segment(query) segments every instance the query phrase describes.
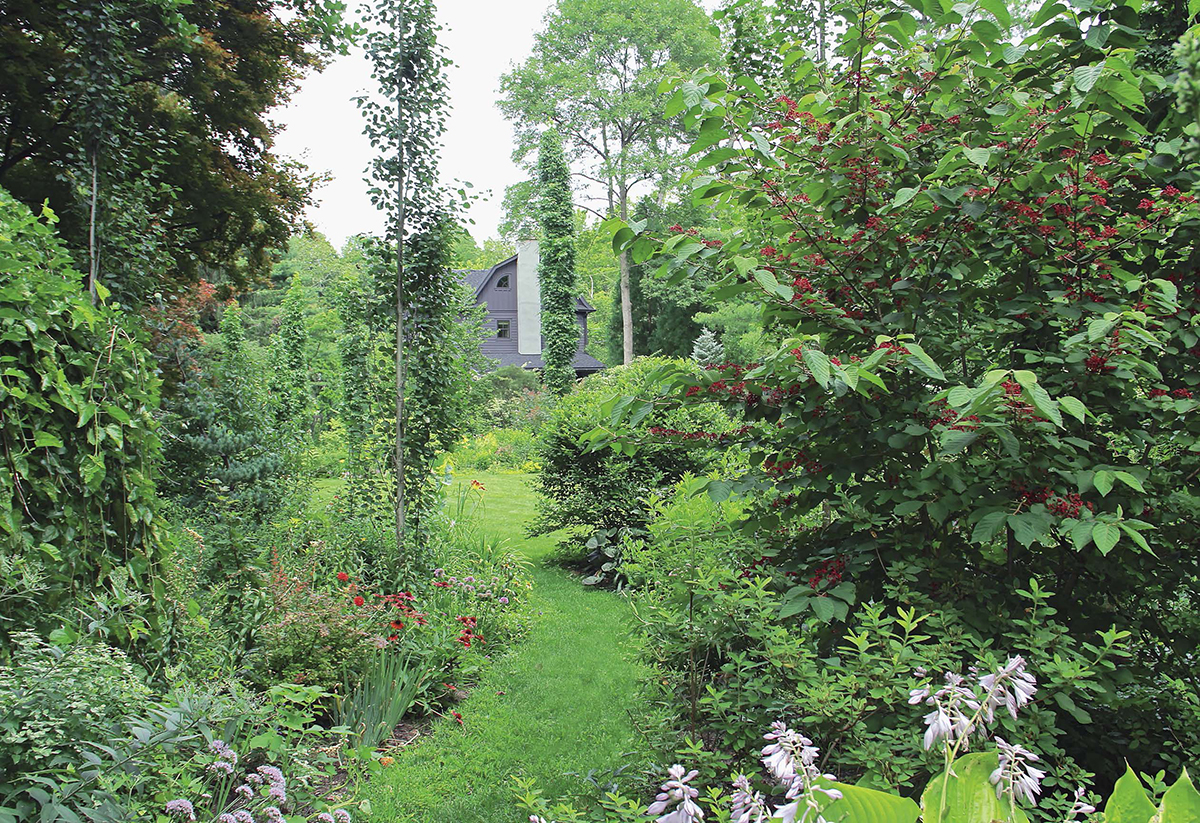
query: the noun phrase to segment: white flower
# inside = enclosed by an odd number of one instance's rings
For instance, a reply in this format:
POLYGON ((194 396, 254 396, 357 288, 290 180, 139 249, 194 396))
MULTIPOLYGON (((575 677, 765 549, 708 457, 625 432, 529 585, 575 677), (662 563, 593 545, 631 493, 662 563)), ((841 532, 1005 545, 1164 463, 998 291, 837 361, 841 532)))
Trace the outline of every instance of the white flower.
POLYGON ((1036 803, 1036 797, 1041 791, 1040 783, 1047 773, 1030 764, 1040 759, 1035 753, 1017 744, 1009 744, 997 735, 995 739, 999 753, 999 767, 990 775, 990 780, 996 787, 997 796, 1002 797, 1007 794, 1017 799, 1022 799, 1031 805, 1036 803))
POLYGON ((703 811, 695 801, 699 794, 698 790, 687 784, 699 774, 695 769, 687 773, 682 765, 675 764, 668 769, 669 779, 662 784, 661 790, 647 810, 646 815, 661 815, 655 823, 697 823, 703 819, 704 815, 703 811), (673 805, 673 810, 668 812, 673 805))

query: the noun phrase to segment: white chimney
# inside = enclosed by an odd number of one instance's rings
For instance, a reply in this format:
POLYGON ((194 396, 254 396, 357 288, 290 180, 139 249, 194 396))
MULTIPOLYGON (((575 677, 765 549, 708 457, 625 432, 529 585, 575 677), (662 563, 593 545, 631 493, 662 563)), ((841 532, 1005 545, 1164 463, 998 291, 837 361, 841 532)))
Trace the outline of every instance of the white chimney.
POLYGON ((518 353, 524 355, 541 355, 540 283, 538 278, 539 258, 539 242, 535 239, 519 240, 517 247, 517 343, 518 353))

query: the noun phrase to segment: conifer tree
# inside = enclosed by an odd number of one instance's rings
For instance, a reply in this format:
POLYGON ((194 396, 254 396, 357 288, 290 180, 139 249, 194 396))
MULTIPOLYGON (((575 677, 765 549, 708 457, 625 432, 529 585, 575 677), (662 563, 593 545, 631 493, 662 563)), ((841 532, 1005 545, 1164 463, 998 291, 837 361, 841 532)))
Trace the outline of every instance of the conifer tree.
POLYGON ((722 344, 716 334, 710 329, 704 328, 695 343, 692 354, 693 359, 702 365, 720 364, 724 358, 724 352, 722 344))
POLYGON ((279 330, 274 340, 275 352, 275 370, 272 375, 272 382, 278 404, 276 408, 276 419, 284 440, 293 440, 304 430, 311 403, 309 372, 307 358, 308 334, 304 316, 305 291, 297 275, 293 275, 291 285, 283 303, 283 310, 279 330))
POLYGON ((563 152, 561 138, 556 130, 547 130, 541 138, 538 163, 539 197, 539 219, 542 230, 539 270, 544 369, 543 380, 548 389, 560 395, 569 391, 574 379, 572 364, 579 342, 579 329, 574 310, 575 262, 574 225, 569 172, 563 152))

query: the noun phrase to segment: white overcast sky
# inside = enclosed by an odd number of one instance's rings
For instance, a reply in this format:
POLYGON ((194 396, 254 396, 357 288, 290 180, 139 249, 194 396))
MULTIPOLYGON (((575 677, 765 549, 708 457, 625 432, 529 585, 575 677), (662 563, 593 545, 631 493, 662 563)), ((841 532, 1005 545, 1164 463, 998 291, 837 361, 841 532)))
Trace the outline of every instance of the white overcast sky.
MULTIPOLYGON (((445 27, 441 39, 454 63, 448 74, 451 109, 441 162, 443 179, 470 181, 478 192, 491 190, 491 197, 474 205, 469 216, 475 224, 469 227, 478 242, 495 235, 502 216, 501 201, 505 187, 522 179, 523 175, 511 160, 512 130, 495 106, 501 74, 530 55, 534 36, 554 0, 440 0, 439 17, 445 27)), ((372 87, 369 66, 361 50, 336 60, 324 72, 306 77, 288 105, 271 114, 284 129, 275 142, 277 154, 304 162, 312 171, 331 174, 332 180, 317 192, 318 205, 309 210, 308 218, 338 249, 353 233, 382 231, 383 221, 368 199, 363 178, 373 150, 362 134, 362 118, 351 98, 372 87)), ((716 0, 701 3, 711 9, 716 0)))

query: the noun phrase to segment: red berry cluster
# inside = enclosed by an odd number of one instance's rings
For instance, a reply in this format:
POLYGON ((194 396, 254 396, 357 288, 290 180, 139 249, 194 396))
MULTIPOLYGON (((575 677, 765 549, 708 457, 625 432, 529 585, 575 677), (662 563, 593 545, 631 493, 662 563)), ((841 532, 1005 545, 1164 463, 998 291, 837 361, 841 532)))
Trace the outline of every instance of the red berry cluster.
POLYGON ((951 408, 945 400, 938 399, 931 404, 930 421, 929 425, 931 429, 939 425, 944 425, 953 430, 962 431, 973 431, 979 429, 980 418, 976 415, 961 416, 958 412, 951 408))
POLYGON ((817 566, 808 581, 811 588, 816 589, 823 581, 831 585, 841 583, 845 569, 845 561, 840 557, 825 561, 817 566))
POLYGON ((1082 508, 1086 507, 1090 511, 1094 511, 1094 506, 1092 502, 1083 500, 1078 494, 1070 494, 1065 496, 1053 496, 1047 503, 1047 508, 1054 515, 1070 519, 1077 519, 1082 508))
POLYGON ((685 441, 704 440, 715 442, 723 441, 738 436, 744 435, 750 431, 750 426, 742 426, 727 432, 712 432, 703 430, 691 431, 684 431, 665 427, 655 426, 648 429, 649 433, 656 436, 669 437, 677 437, 685 441))

